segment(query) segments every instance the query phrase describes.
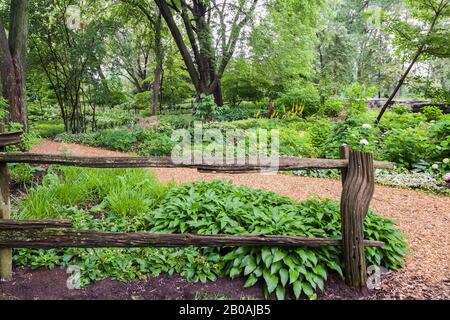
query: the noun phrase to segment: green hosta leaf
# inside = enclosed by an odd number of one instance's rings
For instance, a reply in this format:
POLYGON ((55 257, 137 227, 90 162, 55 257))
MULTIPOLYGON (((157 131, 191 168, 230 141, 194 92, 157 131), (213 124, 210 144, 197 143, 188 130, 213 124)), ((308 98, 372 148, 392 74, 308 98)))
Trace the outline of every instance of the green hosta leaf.
POLYGON ((291 284, 295 282, 296 282, 300 275, 300 274, 297 270, 293 269, 291 269, 289 270, 290 284, 291 284))
POLYGON ((319 275, 324 279, 326 280, 327 279, 327 275, 326 271, 322 266, 318 265, 316 265, 313 269, 314 273, 318 274, 319 275))
POLYGON ((269 249, 263 248, 261 252, 262 258, 264 263, 267 269, 268 268, 269 268, 273 261, 273 257, 271 251, 269 249))
POLYGON ((257 266, 253 261, 252 263, 246 266, 244 270, 244 275, 246 276, 252 273, 257 267, 257 266))
POLYGON ((244 285, 244 288, 248 288, 253 286, 257 283, 258 279, 258 277, 257 277, 253 274, 251 274, 248 278, 244 285))
POLYGON ((261 267, 257 267, 253 272, 253 274, 257 277, 261 277, 263 272, 262 273, 262 269, 261 267))
POLYGON ((241 272, 239 268, 237 268, 233 267, 230 271, 230 277, 233 279, 240 275, 241 272))
POLYGON ((300 265, 298 268, 298 271, 305 276, 306 276, 308 272, 307 271, 305 267, 300 265))
POLYGON ((327 266, 331 269, 337 272, 342 278, 344 277, 342 268, 341 267, 341 266, 334 261, 331 261, 327 263, 327 266))
POLYGON ((279 281, 279 277, 276 275, 271 274, 268 270, 264 270, 263 273, 263 277, 266 283, 268 292, 270 294, 274 292, 277 286, 279 281))
POLYGON ((279 270, 281 284, 285 287, 288 282, 289 278, 289 272, 285 269, 280 269, 280 272, 279 270))
POLYGON ((318 276, 314 276, 314 281, 317 285, 322 292, 324 289, 324 283, 323 279, 318 276))
POLYGON ((284 286, 280 285, 278 285, 276 289, 276 295, 278 300, 284 300, 285 298, 285 290, 284 286))
POLYGON ((282 260, 283 260, 284 257, 286 257, 286 252, 285 252, 281 250, 277 250, 274 255, 273 262, 273 263, 278 262, 282 260))
POLYGON ((276 262, 271 265, 271 273, 274 274, 278 273, 279 271, 282 267, 282 263, 280 262, 276 262))
POLYGON ((316 284, 314 280, 314 276, 316 275, 312 274, 314 273, 308 272, 307 273, 305 276, 306 280, 310 283, 313 288, 316 288, 316 284))
POLYGON ((297 300, 298 299, 299 299, 301 295, 302 289, 302 282, 300 281, 295 281, 293 284, 293 288, 294 294, 297 300))
POLYGON ((309 250, 305 252, 307 256, 309 261, 311 261, 315 266, 318 262, 318 260, 314 252, 309 250))
POLYGON ((290 256, 286 256, 283 260, 284 264, 285 264, 291 269, 295 268, 296 266, 296 265, 290 256))
POLYGON ((314 291, 310 284, 309 284, 305 282, 302 283, 302 288, 305 294, 309 297, 313 295, 314 293, 314 291))

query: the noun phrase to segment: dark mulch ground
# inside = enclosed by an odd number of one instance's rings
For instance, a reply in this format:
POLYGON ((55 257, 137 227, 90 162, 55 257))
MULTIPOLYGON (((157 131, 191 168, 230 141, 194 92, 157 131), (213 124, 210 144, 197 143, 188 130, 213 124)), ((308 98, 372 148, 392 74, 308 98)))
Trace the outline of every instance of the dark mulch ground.
MULTIPOLYGON (((261 286, 257 286, 247 289, 242 288, 245 282, 244 278, 232 280, 224 278, 204 284, 200 283, 190 283, 178 275, 170 276, 164 274, 156 278, 148 278, 147 280, 124 283, 113 280, 106 280, 91 284, 80 290, 68 290, 66 284, 69 274, 64 270, 59 269, 51 270, 37 270, 15 269, 13 281, 0 283, 0 300, 98 300, 182 300, 205 299, 264 299, 261 286)), ((320 299, 374 299, 376 295, 375 291, 360 293, 352 291, 340 279, 332 278, 327 283, 326 291, 320 295, 320 299)))
MULTIPOLYGON (((90 284, 86 288, 78 290, 69 290, 66 285, 69 275, 63 269, 47 270, 33 270, 18 268, 14 269, 14 277, 12 282, 0 282, 0 300, 183 300, 206 299, 264 299, 262 288, 260 284, 248 289, 242 288, 245 282, 244 278, 232 280, 225 278, 220 279, 215 282, 201 283, 190 283, 178 275, 170 276, 163 274, 156 278, 150 277, 146 280, 124 283, 113 280, 106 280, 90 284)), ((442 300, 450 300, 450 281, 445 281, 432 286, 422 279, 418 278, 412 280, 408 277, 398 273, 390 272, 382 275, 382 290, 367 290, 363 292, 357 292, 352 290, 340 279, 332 275, 328 281, 324 292, 318 295, 320 300, 404 300, 408 299, 431 300, 441 299, 442 300)))

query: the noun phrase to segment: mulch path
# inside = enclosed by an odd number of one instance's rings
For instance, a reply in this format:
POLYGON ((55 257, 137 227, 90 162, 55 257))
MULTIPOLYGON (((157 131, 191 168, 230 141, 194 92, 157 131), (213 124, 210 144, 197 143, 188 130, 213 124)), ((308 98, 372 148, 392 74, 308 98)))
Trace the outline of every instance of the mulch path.
MULTIPOLYGON (((327 290, 321 298, 332 299, 450 299, 450 197, 436 196, 414 191, 377 186, 371 208, 376 212, 386 217, 396 220, 401 231, 408 235, 408 241, 412 252, 408 255, 406 268, 399 272, 390 272, 383 275, 382 290, 365 294, 354 294, 338 281, 330 281, 327 285, 327 290)), ((205 174, 189 169, 150 169, 163 182, 175 181, 179 183, 184 183, 201 180, 222 179, 231 180, 237 185, 244 185, 255 188, 273 191, 296 200, 305 200, 312 197, 327 198, 339 200, 342 187, 340 181, 283 175, 263 174, 246 174, 240 175, 218 174, 205 174)), ((66 154, 90 156, 126 156, 126 154, 91 147, 44 141, 33 148, 32 152, 52 154, 66 154)), ((37 272, 41 273, 46 271, 19 271, 19 277, 14 287, 27 287, 26 281, 20 280, 28 275, 32 277, 37 272)), ((168 283, 167 288, 175 290, 171 281, 163 278, 168 283)), ((221 293, 222 283, 218 288, 217 295, 221 293)), ((132 288, 133 284, 122 284, 128 288, 132 288)), ((189 298, 189 295, 184 295, 180 298, 189 298)), ((4 284, 0 284, 0 289, 4 289, 4 284)), ((239 283, 239 293, 243 290, 239 283)), ((203 289, 209 285, 200 285, 203 289)), ((188 284, 194 287, 199 284, 188 284)), ((71 298, 64 295, 60 297, 71 298)))

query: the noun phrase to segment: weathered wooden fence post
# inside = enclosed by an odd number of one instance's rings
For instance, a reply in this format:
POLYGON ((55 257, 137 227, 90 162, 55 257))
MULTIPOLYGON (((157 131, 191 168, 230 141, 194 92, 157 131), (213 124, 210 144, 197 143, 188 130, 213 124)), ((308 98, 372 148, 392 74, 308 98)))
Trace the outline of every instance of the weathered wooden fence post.
MULTIPOLYGON (((350 146, 346 145, 342 145, 340 149, 340 158, 344 160, 348 160, 349 158, 350 150, 351 150, 350 146)), ((344 185, 346 180, 348 169, 349 168, 346 168, 341 170, 342 181, 343 187, 344 185)))
MULTIPOLYGON (((8 167, 6 162, 0 162, 0 219, 10 219, 11 207, 10 200, 9 177, 8 167)), ((12 249, 0 249, 0 280, 12 280, 12 249)), ((5 128, 3 123, 0 123, 0 133, 4 132, 5 128)), ((0 152, 3 152, 5 148, 0 146, 0 152)))
POLYGON ((373 155, 369 153, 349 150, 349 164, 345 176, 341 201, 342 232, 343 240, 344 263, 345 269, 344 273, 346 283, 350 286, 356 289, 361 289, 366 286, 367 278, 367 273, 365 257, 364 234, 364 223, 375 188, 374 169, 373 155))

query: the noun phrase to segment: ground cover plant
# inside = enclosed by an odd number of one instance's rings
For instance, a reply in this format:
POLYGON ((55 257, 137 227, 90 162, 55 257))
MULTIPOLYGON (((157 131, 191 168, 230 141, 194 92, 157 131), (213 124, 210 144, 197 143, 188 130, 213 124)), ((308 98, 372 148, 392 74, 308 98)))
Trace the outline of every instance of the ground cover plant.
MULTIPOLYGON (((13 216, 19 219, 72 219, 76 229, 123 232, 184 233, 211 234, 278 234, 295 236, 340 238, 340 221, 339 204, 333 201, 312 199, 305 202, 297 202, 270 192, 235 186, 225 181, 200 182, 178 186, 172 184, 166 185, 160 184, 150 172, 142 170, 104 170, 64 168, 52 167, 40 185, 34 185, 27 196, 19 202, 13 216)), ((83 285, 103 279, 110 278, 126 281, 145 278, 149 275, 156 276, 162 273, 179 274, 190 281, 213 281, 220 277, 246 277, 245 288, 261 283, 266 296, 273 294, 279 299, 290 297, 316 299, 319 292, 324 289, 328 275, 332 272, 342 276, 341 249, 334 247, 315 249, 299 248, 295 249, 259 247, 212 249, 204 248, 168 249, 90 249, 14 250, 14 260, 17 265, 35 268, 51 268, 75 265, 80 266, 83 285)), ((392 222, 369 211, 365 224, 366 239, 383 241, 387 244, 382 248, 367 248, 367 264, 397 270, 402 267, 407 248, 404 237, 392 222)))

